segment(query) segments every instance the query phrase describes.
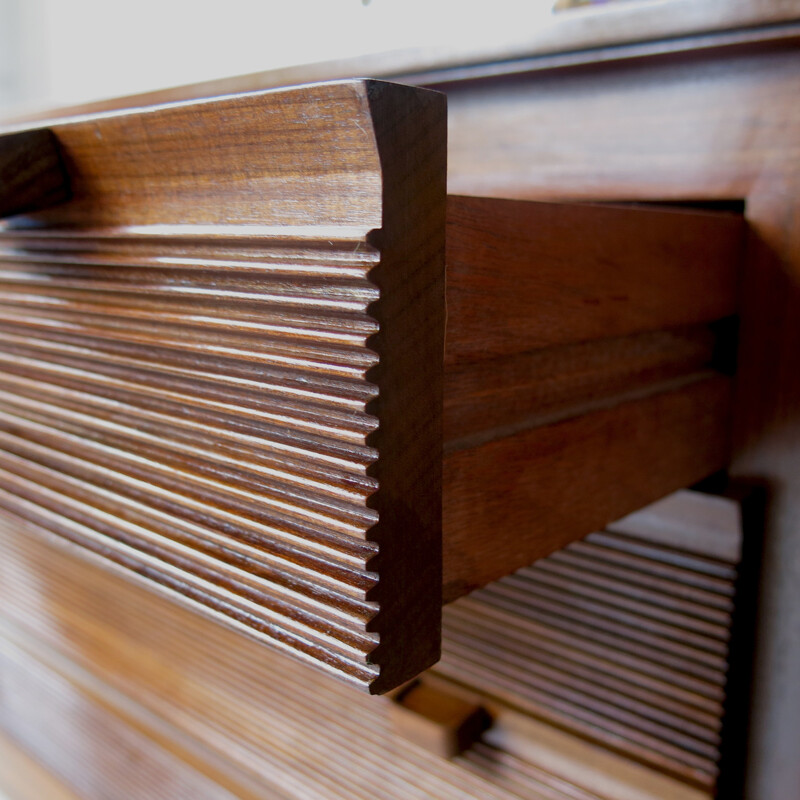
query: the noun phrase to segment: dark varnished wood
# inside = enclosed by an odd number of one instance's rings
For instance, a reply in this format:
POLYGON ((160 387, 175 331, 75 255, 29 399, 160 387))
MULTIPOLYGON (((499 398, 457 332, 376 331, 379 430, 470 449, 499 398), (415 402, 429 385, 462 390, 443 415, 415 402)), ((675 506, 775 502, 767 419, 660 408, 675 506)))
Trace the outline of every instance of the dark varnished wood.
MULTIPOLYGON (((773 491, 760 656, 761 667, 753 750, 755 771, 751 797, 790 797, 796 788, 797 650, 792 624, 796 598, 797 465, 794 429, 798 395, 796 361, 798 292, 792 275, 800 272, 797 242, 797 77, 796 32, 767 30, 734 32, 766 44, 739 50, 724 36, 678 39, 641 45, 632 56, 627 48, 598 48, 567 54, 561 62, 594 64, 589 70, 559 70, 559 59, 533 58, 522 62, 508 61, 459 71, 460 86, 450 85, 453 191, 549 199, 632 200, 746 200, 746 215, 756 233, 747 267, 741 365, 746 379, 738 425, 747 446, 737 456, 733 468, 769 483, 773 491), (500 71, 515 77, 491 84, 480 79, 500 71), (660 52, 688 53, 663 59, 660 52)), ((475 762, 497 782, 519 778, 519 753, 536 751, 529 743, 509 753, 520 742, 503 729, 475 762)), ((637 564, 644 550, 634 542, 618 540, 609 559, 637 564)), ((692 578, 693 585, 718 585, 724 566, 692 578)), ((789 3, 744 5, 797 18, 789 3)), ((661 571, 685 566, 686 557, 673 551, 661 571)), ((485 784, 473 790, 476 796, 492 796, 485 784)), ((662 789, 661 796, 677 797, 674 787, 662 789)), ((425 76, 429 82, 448 78, 441 73, 425 76)), ((258 664, 261 652, 250 656, 258 664)))
POLYGON ((513 201, 450 196, 448 200, 447 285, 448 321, 445 358, 444 599, 448 602, 673 491, 701 479, 728 464, 732 381, 722 374, 732 365, 744 229, 739 214, 513 201))
POLYGON ((449 196, 447 242, 448 303, 447 366, 545 348, 705 323, 737 313, 738 273, 742 255, 744 228, 741 215, 655 208, 555 203, 528 203, 497 199, 449 196))
POLYGON ((38 210, 60 203, 68 199, 70 194, 70 182, 63 162, 56 137, 50 129, 39 129, 0 136, 0 218, 38 210))
POLYGON ((427 177, 437 157, 434 119, 418 176, 398 157, 413 136, 413 116, 433 116, 422 93, 372 83, 340 84, 63 123, 55 127, 77 174, 72 202, 0 233, 6 267, 0 292, 0 361, 5 371, 0 407, 6 511, 24 516, 249 633, 380 692, 406 681, 435 659, 440 602, 452 600, 727 464, 730 380, 718 373, 719 352, 732 345, 727 319, 734 316, 743 229, 738 215, 450 197, 448 216, 447 334, 442 378, 443 285, 440 267, 444 217, 427 177), (336 153, 321 170, 292 125, 336 153), (204 147, 223 117, 235 134, 223 138, 208 166, 204 147), (348 119, 354 112, 375 129, 374 143, 348 119), (444 524, 444 578, 440 572, 437 541, 444 524), (651 452, 661 452, 656 469, 642 469, 651 452), (257 134, 266 136, 270 147, 252 149, 257 134))
POLYGON ((65 121, 53 129, 72 172, 71 202, 27 217, 0 232, 2 275, 0 336, 4 377, 0 387, 1 499, 4 513, 32 520, 84 551, 235 628, 378 693, 405 682, 438 658, 441 609, 441 384, 444 312, 444 102, 436 93, 373 82, 343 82, 131 114, 65 121))
POLYGON ((510 571, 535 557, 545 555, 613 519, 723 467, 730 455, 727 434, 731 392, 729 378, 713 377, 693 381, 688 386, 597 411, 448 454, 445 459, 444 480, 445 570, 444 597, 451 600, 510 571))
POLYGON ((800 350, 800 313, 798 218, 800 203, 797 144, 800 127, 796 101, 800 64, 796 39, 756 48, 643 59, 588 69, 521 73, 511 80, 448 86, 451 191, 546 199, 743 201, 752 236, 743 273, 738 401, 734 424, 738 435, 731 471, 763 483, 770 490, 763 607, 760 619, 755 708, 748 791, 753 798, 790 796, 796 789, 796 774, 788 765, 797 763, 797 723, 800 700, 796 678, 800 655, 793 625, 798 604, 798 522, 800 518, 797 419, 800 407, 797 354, 800 350))
MULTIPOLYGON (((73 518, 97 508, 114 517, 121 501, 138 526, 161 531, 147 552, 181 569, 182 547, 200 548, 208 579, 218 558, 226 588, 257 602, 258 577, 282 585, 272 606, 314 627, 315 604, 326 595, 341 614, 357 615, 368 628, 400 629, 411 603, 419 620, 438 602, 431 593, 391 594, 411 582, 402 571, 429 562, 424 538, 407 540, 400 560, 371 554, 369 541, 331 559, 324 548, 343 548, 342 532, 369 521, 342 502, 355 486, 336 460, 366 457, 349 447, 353 437, 374 437, 367 419, 350 429, 348 382, 358 369, 374 368, 368 354, 348 361, 349 341, 372 334, 371 319, 303 313, 305 299, 323 309, 326 290, 344 307, 371 288, 353 289, 319 264, 334 257, 382 284, 380 305, 389 319, 391 298, 404 298, 410 287, 402 267, 391 268, 383 246, 382 272, 368 249, 354 257, 320 244, 283 243, 276 252, 233 228, 212 245, 177 230, 159 239, 152 224, 112 235, 56 227, 44 232, 8 231, 10 267, 37 267, 37 284, 8 271, 0 298, 0 361, 6 369, 2 442, 13 465, 17 489, 33 500, 38 482, 48 486, 47 508, 58 514, 58 492, 73 499, 73 518), (304 383, 289 367, 299 359, 317 362, 318 395, 343 393, 323 419, 302 402, 304 383), (260 556, 257 497, 268 503, 280 532, 260 556), (349 576, 347 558, 364 557, 383 576, 376 587, 366 574, 349 576), (326 571, 326 594, 303 588, 301 569, 326 571), (233 525, 240 544, 197 533, 197 527, 233 525), (305 259, 320 276, 317 284, 291 268, 305 259), (334 443, 318 437, 319 425, 344 427, 334 443), (282 512, 296 502, 312 504, 300 521, 282 512), (142 480, 168 487, 173 497, 141 489, 142 480), (302 463, 302 450, 319 450, 324 463, 302 463), (267 448, 254 446, 253 435, 279 437, 267 448), (368 622, 373 600, 380 602, 381 624, 368 622), (276 486, 265 479, 264 470, 281 471, 276 486), (276 275, 268 279, 257 272, 264 261, 276 275), (68 485, 58 472, 71 472, 80 484, 68 485), (89 498, 98 480, 108 493, 89 498), (331 482, 327 497, 313 488, 331 482), (167 424, 172 444, 161 441, 167 424), (284 458, 280 447, 298 450, 284 458)), ((732 345, 727 327, 714 328, 735 313, 742 226, 737 215, 450 198, 444 400, 428 375, 426 319, 437 311, 415 301, 416 323, 381 327, 407 333, 393 348, 421 360, 415 395, 420 418, 433 426, 444 402, 444 601, 449 601, 727 464, 729 381, 715 371, 720 351, 732 345), (641 469, 649 452, 661 452, 657 469, 641 469), (521 535, 522 519, 538 521, 521 535)), ((413 433, 391 433, 391 419, 412 425, 404 403, 393 409, 388 398, 406 398, 412 384, 391 386, 391 378, 415 371, 409 362, 392 371, 382 359, 380 464, 407 463, 413 433)), ((374 465, 360 482, 364 498, 377 477, 381 496, 395 510, 422 494, 410 470, 380 478, 374 465)), ((73 227, 91 207, 89 187, 82 202, 59 211, 58 219, 73 227)), ((113 184, 102 205, 107 215, 127 213, 113 184)), ((175 200, 155 187, 153 201, 169 219, 175 200)), ((113 526, 104 534, 130 542, 137 532, 113 526)), ((428 528, 436 527, 435 499, 428 496, 428 528)), ((186 180, 187 204, 199 190, 186 180)), ((374 647, 351 637, 348 646, 374 647)))

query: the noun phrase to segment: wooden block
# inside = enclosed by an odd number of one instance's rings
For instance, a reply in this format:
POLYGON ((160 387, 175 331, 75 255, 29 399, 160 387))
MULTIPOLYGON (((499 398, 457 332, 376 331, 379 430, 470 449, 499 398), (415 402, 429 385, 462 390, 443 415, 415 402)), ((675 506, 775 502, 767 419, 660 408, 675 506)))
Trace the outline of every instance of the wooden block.
POLYGON ((445 758, 452 758, 470 747, 490 725, 490 718, 483 708, 443 689, 430 685, 423 680, 403 688, 394 696, 390 707, 392 720, 398 733, 428 751, 445 758))
POLYGON ((38 129, 0 136, 0 218, 40 210, 67 200, 70 195, 70 182, 54 133, 48 129, 38 129))

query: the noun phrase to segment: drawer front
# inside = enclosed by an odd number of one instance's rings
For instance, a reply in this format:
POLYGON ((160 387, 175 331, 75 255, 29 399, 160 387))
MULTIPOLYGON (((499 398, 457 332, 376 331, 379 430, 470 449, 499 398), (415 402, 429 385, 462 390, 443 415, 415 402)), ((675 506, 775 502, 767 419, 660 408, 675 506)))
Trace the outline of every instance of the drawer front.
POLYGON ((115 570, 137 578, 250 636, 378 694, 397 687, 437 661, 442 605, 530 563, 610 522, 727 466, 743 224, 736 214, 444 196, 444 105, 439 94, 369 81, 328 84, 72 120, 2 138, 6 165, 27 163, 7 184, 7 213, 42 206, 0 228, 0 510, 115 570))
POLYGON ((377 693, 412 677, 438 658, 441 610, 441 388, 444 311, 445 114, 441 94, 388 84, 356 81, 306 87, 73 120, 0 139, 7 213, 25 211, 0 229, 0 509, 6 521, 27 520, 44 536, 145 583, 240 631, 377 693))

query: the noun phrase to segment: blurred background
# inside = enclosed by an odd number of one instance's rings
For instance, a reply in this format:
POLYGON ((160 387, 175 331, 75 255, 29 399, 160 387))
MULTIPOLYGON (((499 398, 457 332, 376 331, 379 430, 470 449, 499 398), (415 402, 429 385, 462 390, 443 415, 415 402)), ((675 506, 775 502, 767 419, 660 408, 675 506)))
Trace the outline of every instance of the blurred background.
POLYGON ((495 0, 491 3, 466 4, 455 0, 303 0, 260 2, 256 0, 230 0, 224 3, 198 3, 191 0, 140 0, 137 4, 99 0, 0 0, 0 116, 9 116, 30 110, 73 104, 221 77, 304 63, 396 50, 438 48, 457 41, 459 49, 509 42, 509 36, 528 37, 535 28, 546 23, 557 7, 582 4, 580 0, 495 0))

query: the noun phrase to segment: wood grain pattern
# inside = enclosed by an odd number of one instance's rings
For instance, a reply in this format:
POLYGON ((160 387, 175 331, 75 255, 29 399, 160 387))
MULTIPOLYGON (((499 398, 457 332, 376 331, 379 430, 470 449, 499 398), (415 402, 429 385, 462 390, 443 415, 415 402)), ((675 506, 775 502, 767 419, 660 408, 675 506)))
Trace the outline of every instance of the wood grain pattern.
MULTIPOLYGON (((446 450, 452 451, 513 434, 532 427, 543 426, 669 389, 690 376, 714 370, 720 352, 735 346, 735 337, 727 327, 713 324, 648 332, 641 334, 530 350, 499 358, 488 358, 446 366, 444 378, 444 434, 446 450)), ((536 308, 536 301, 531 299, 531 307, 536 308)))
POLYGON ((70 183, 55 135, 47 128, 0 136, 0 218, 41 209, 67 200, 70 195, 70 183))
POLYGON ((0 360, 5 374, 0 389, 0 505, 235 628, 378 693, 411 678, 438 658, 441 572, 441 372, 444 313, 444 103, 436 93, 371 82, 346 82, 62 123, 53 128, 72 168, 72 201, 0 230, 0 360))
MULTIPOLYGON (((40 644, 32 657, 40 663, 73 666, 73 675, 87 688, 105 690, 111 705, 137 711, 152 728, 162 726, 211 764, 220 764, 236 797, 236 786, 255 784, 254 796, 318 797, 339 800, 343 793, 357 800, 380 797, 457 800, 467 797, 513 800, 515 794, 494 781, 490 769, 471 773, 396 736, 389 715, 389 699, 371 697, 300 662, 288 670, 285 656, 162 597, 79 557, 60 541, 25 521, 2 516, 0 521, 3 556, 0 560, 3 636, 30 647, 40 644)), ((65 758, 54 729, 31 720, 35 705, 4 706, 3 728, 13 731, 20 725, 30 726, 30 748, 47 763, 59 759, 73 781, 82 779, 82 761, 65 758)), ((98 797, 110 785, 100 749, 87 749, 97 760, 98 797)), ((153 796, 140 792, 136 800, 153 796)))
MULTIPOLYGON (((107 240, 90 235, 13 231, 6 235, 20 252, 6 256, 20 270, 37 266, 36 278, 8 269, 0 298, 5 388, 0 391, 0 436, 16 491, 56 515, 50 524, 96 551, 102 544, 78 529, 97 508, 111 520, 123 502, 128 526, 107 520, 103 534, 130 545, 144 529, 157 531, 145 552, 176 569, 186 569, 186 547, 198 550, 195 596, 243 624, 245 611, 221 605, 238 592, 245 600, 269 605, 271 614, 291 616, 294 635, 316 636, 316 655, 324 651, 326 626, 352 618, 370 626, 371 602, 380 598, 383 620, 397 613, 396 631, 416 603, 415 618, 433 617, 434 593, 391 594, 411 583, 401 570, 432 559, 406 542, 403 559, 381 563, 379 586, 351 569, 354 558, 375 558, 368 541, 344 548, 342 535, 370 519, 346 503, 355 481, 339 468, 351 442, 371 433, 368 420, 347 429, 325 446, 319 426, 352 426, 357 394, 343 395, 323 419, 301 403, 305 387, 290 359, 338 360, 328 376, 315 379, 330 394, 342 391, 351 375, 374 365, 369 356, 348 360, 348 341, 371 334, 370 319, 321 318, 324 292, 335 284, 320 264, 326 250, 265 249, 259 239, 227 241, 214 248, 186 237, 154 241, 143 234, 107 240), (280 283, 303 258, 327 284, 307 284, 317 306, 312 322, 296 308, 303 300, 280 283), (280 530, 266 548, 258 535, 265 520, 280 530), (302 517, 281 515, 297 501, 311 504, 302 517), (301 464, 310 447, 321 451, 322 465, 301 464), (307 569, 324 572, 323 586, 307 586, 307 569), (261 580, 278 583, 277 596, 258 595, 261 580), (61 496, 71 497, 69 522, 59 521, 61 496), (335 604, 337 617, 318 622, 325 601, 335 604), (268 451, 251 440, 266 431, 275 440, 268 451), (273 262, 274 284, 255 272, 273 262), (178 286, 164 264, 184 269, 178 286), (324 495, 308 490, 327 481, 334 484, 324 495), (321 329, 331 347, 309 341, 321 329), (266 499, 274 507, 269 518, 258 504, 266 499), (237 542, 212 532, 227 527, 237 542), (291 341, 298 330, 307 342, 291 341)), ((504 238, 514 262, 476 248, 468 259, 466 241, 476 241, 473 227, 450 225, 455 263, 447 295, 456 297, 447 341, 470 342, 475 354, 496 334, 488 317, 477 323, 464 306, 466 296, 485 286, 499 310, 517 285, 517 308, 527 308, 531 323, 520 322, 511 371, 497 370, 489 396, 479 376, 493 370, 496 358, 461 364, 447 356, 445 415, 447 429, 444 599, 451 600, 664 494, 721 468, 726 462, 728 380, 696 382, 712 364, 719 340, 708 327, 657 331, 562 347, 563 340, 603 336, 606 311, 594 316, 595 298, 613 296, 617 274, 584 288, 591 312, 570 304, 575 290, 557 268, 568 261, 577 281, 596 272, 596 249, 567 253, 531 243, 529 233, 504 238), (562 326, 530 336, 539 314, 562 319, 562 326), (641 470, 646 451, 663 450, 658 470, 641 470), (527 285, 528 247, 543 277, 527 285), (534 510, 538 525, 520 537, 518 522, 534 510), (497 392, 512 396, 509 404, 494 402, 497 392), (637 439, 616 434, 631 425, 637 439), (583 498, 583 512, 576 513, 575 495, 583 498)), ((652 272, 621 256, 627 296, 612 333, 712 319, 733 312, 740 223, 735 217, 515 203, 498 205, 496 217, 548 224, 559 218, 588 237, 612 229, 606 262, 616 266, 623 233, 651 224, 635 263, 654 263, 682 307, 641 316, 639 291, 647 289, 652 272), (714 244, 697 253, 693 226, 717 234, 714 244), (718 287, 714 304, 694 289, 718 287)), ((421 492, 396 470, 380 483, 396 509, 421 492)), ((382 454, 388 463, 404 463, 399 452, 391 459, 387 441, 406 442, 402 430, 387 438, 388 419, 408 420, 402 407, 391 412, 384 402, 382 454)), ((457 198, 455 209, 483 209, 482 228, 490 232, 495 204, 457 198)), ((428 403, 429 425, 436 422, 436 382, 429 379, 415 397, 428 403)), ((350 290, 341 282, 335 303, 346 305, 371 292, 372 283, 350 290)), ((376 639, 350 636, 346 644, 376 658, 376 639)), ((350 272, 375 270, 376 257, 364 252, 348 264, 350 272)), ((431 343, 407 339, 408 352, 421 354, 431 343)), ((509 329, 501 352, 511 352, 514 341, 509 329)), ((359 491, 367 497, 374 485, 364 478, 359 491)), ((406 384, 387 395, 401 397, 406 384)), ((382 297, 397 296, 385 285, 382 297)), ((414 675, 411 665, 397 675, 414 675)), ((395 374, 409 374, 407 362, 395 374)))
MULTIPOLYGON (((714 668, 704 662, 709 651, 626 623, 615 628, 599 603, 595 613, 573 619, 566 590, 550 610, 530 580, 550 559, 444 609, 444 660, 422 678, 432 690, 488 708, 494 721, 481 744, 450 761, 397 735, 389 698, 371 698, 302 664, 290 670, 280 654, 78 557, 64 542, 23 519, 0 518, 0 624, 4 644, 0 654, 0 679, 15 690, 0 694, 2 725, 87 800, 124 785, 127 797, 145 800, 155 791, 150 778, 167 770, 178 786, 192 786, 196 797, 274 797, 371 798, 490 798, 585 797, 655 799, 708 797, 724 700, 725 654, 717 656, 714 668), (135 769, 119 755, 124 741, 148 768, 135 769), (556 739, 562 750, 543 759, 537 749, 556 739), (556 722, 561 733, 540 721, 556 722), (85 758, 93 764, 90 783, 85 758)), ((645 582, 651 569, 671 572, 672 580, 651 592, 653 607, 715 574, 713 565, 735 574, 735 566, 694 554, 677 573, 668 557, 678 553, 641 540, 639 576, 645 582)), ((601 556, 585 561, 581 573, 591 583, 605 575, 605 564, 622 550, 594 543, 601 556)), ((603 534, 624 546, 637 541, 632 535, 603 534)), ((696 596, 697 609, 712 608, 705 596, 696 596)), ((710 592, 720 602, 729 602, 729 594, 710 592)))
POLYGON ((622 800, 707 800, 709 793, 666 776, 631 760, 530 717, 499 708, 496 723, 486 734, 485 740, 467 753, 465 761, 494 766, 496 774, 510 777, 517 776, 518 793, 523 796, 528 783, 538 780, 545 785, 545 798, 559 791, 572 799, 582 799, 581 789, 588 798, 618 798, 622 800))
POLYGON ((694 211, 565 203, 524 203, 505 199, 449 196, 447 241, 448 301, 447 366, 544 348, 705 323, 737 313, 738 280, 745 229, 740 215, 694 211))
POLYGON ((796 36, 782 43, 765 43, 757 47, 694 51, 691 40, 687 56, 654 57, 589 69, 529 71, 525 64, 513 79, 449 85, 450 191, 463 193, 533 198, 641 201, 743 201, 750 232, 741 296, 740 387, 734 425, 737 431, 732 473, 761 482, 770 492, 763 605, 761 611, 755 705, 747 791, 754 798, 791 796, 797 787, 799 692, 796 676, 800 662, 800 643, 795 635, 799 584, 800 519, 798 446, 800 319, 800 244, 797 239, 800 190, 797 143, 800 123, 796 101, 800 66, 796 36))
POLYGON ((55 126, 78 175, 72 202, 0 235, 6 251, 0 299, 0 361, 7 375, 0 391, 0 442, 7 488, 4 505, 252 633, 381 691, 402 683, 436 658, 439 574, 441 413, 445 424, 445 601, 459 596, 726 464, 728 381, 707 382, 723 337, 712 327, 735 312, 742 225, 737 215, 449 198, 445 398, 441 386, 442 292, 441 265, 442 207, 427 198, 428 162, 409 172, 397 154, 407 151, 417 93, 370 84, 366 93, 378 147, 380 201, 367 170, 369 149, 344 121, 332 130, 318 106, 352 99, 352 85, 306 89, 264 112, 277 156, 259 151, 249 164, 256 97, 224 100, 225 123, 237 127, 205 168, 201 144, 175 136, 199 118, 212 134, 222 112, 194 104, 55 126), (292 119, 326 145, 349 143, 323 171, 293 147, 292 119), (642 457, 663 448, 658 470, 642 471, 642 457), (345 208, 339 193, 363 188, 358 201, 345 208), (519 521, 534 514, 539 525, 520 537, 519 521), (214 182, 214 203, 200 195, 214 182), (144 119, 148 135, 131 135, 144 119), (630 424, 637 437, 617 435, 630 424))
POLYGON ((691 381, 688 385, 508 436, 473 447, 447 453, 444 464, 445 573, 443 595, 447 602, 565 545, 654 500, 723 468, 729 459, 728 421, 730 417, 731 379, 713 375, 691 381))
POLYGON ((448 200, 447 283, 448 321, 445 358, 444 598, 447 602, 537 559, 625 514, 724 468, 728 461, 731 381, 720 374, 735 369, 736 323, 744 228, 740 214, 672 209, 533 202, 450 196, 448 200))
MULTIPOLYGON (((55 792, 39 778, 37 783, 21 787, 23 791, 46 790, 46 794, 28 796, 40 798, 119 796, 141 798, 163 794, 172 797, 197 797, 206 800, 254 800, 258 797, 244 781, 238 785, 215 768, 213 755, 206 754, 206 762, 173 731, 127 705, 106 688, 87 680, 87 675, 35 642, 6 640, 0 649, 0 670, 4 687, 14 694, 14 701, 4 706, 2 712, 17 741, 40 758, 54 776, 50 781, 61 793, 55 792), (25 720, 15 715, 16 710, 24 705, 38 706, 38 713, 25 720), (47 741, 47 754, 40 753, 41 744, 47 741), (106 748, 107 755, 101 759, 96 756, 106 748)), ((25 760, 12 766, 15 771, 25 767, 25 760)), ((14 793, 11 800, 25 798, 14 793)))
MULTIPOLYGON (((745 33, 756 46, 738 47, 727 36, 675 39, 628 48, 597 48, 549 58, 538 57, 457 71, 462 84, 448 86, 451 109, 451 187, 453 191, 549 199, 746 201, 746 215, 755 232, 747 265, 742 348, 743 388, 739 408, 740 440, 748 446, 734 460, 734 470, 760 479, 772 487, 772 511, 769 516, 768 575, 761 633, 759 697, 754 731, 752 797, 790 797, 797 786, 797 639, 792 628, 797 601, 797 443, 795 419, 800 395, 795 366, 798 341, 798 292, 794 276, 800 273, 797 239, 797 63, 796 31, 767 29, 736 32, 740 43, 745 33), (515 77, 493 82, 480 80, 499 71, 515 77), (559 69, 577 63, 591 63, 592 69, 559 69)), ((617 542, 613 556, 615 563, 643 557, 641 547, 617 542)), ((736 3, 737 10, 792 11, 787 4, 736 3)), ((721 580, 716 572, 695 578, 698 586, 721 580)), ((663 570, 673 569, 685 559, 674 552, 663 570)), ((735 4, 722 3, 716 5, 714 19, 735 4)), ((447 79, 447 73, 426 76, 428 82, 447 79)))
POLYGON ((636 521, 647 523, 647 509, 627 519, 624 534, 608 533, 590 535, 591 556, 577 543, 446 607, 444 657, 435 672, 471 686, 473 690, 500 698, 564 729, 573 731, 712 792, 718 772, 732 605, 730 598, 736 584, 738 555, 720 560, 719 553, 742 541, 743 529, 738 501, 683 491, 654 506, 653 514, 679 534, 672 540, 665 536, 659 546, 651 543, 649 533, 639 534, 636 521), (608 559, 616 556, 615 544, 638 543, 644 551, 636 565, 620 574, 608 569, 608 559), (693 583, 715 569, 726 569, 728 576, 711 590, 698 591, 693 583), (694 541, 685 566, 675 571, 670 561, 689 539, 694 541), (670 579, 655 580, 652 573, 669 569, 670 579), (718 521, 712 531, 706 523, 710 515, 718 521))

